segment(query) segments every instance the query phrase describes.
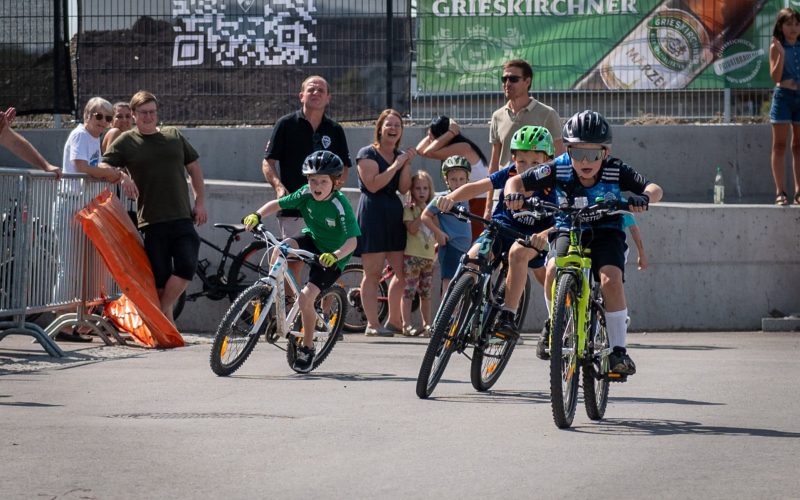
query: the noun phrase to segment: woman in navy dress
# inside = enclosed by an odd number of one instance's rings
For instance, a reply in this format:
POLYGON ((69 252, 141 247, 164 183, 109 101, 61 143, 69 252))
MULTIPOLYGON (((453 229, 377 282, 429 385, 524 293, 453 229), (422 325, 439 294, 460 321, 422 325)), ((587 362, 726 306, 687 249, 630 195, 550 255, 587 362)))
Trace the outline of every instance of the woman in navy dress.
POLYGON ((361 256, 364 272, 361 288, 361 296, 367 323, 365 334, 369 336, 390 336, 401 331, 401 299, 404 285, 403 258, 406 242, 406 230, 403 220, 403 204, 397 193, 406 194, 411 186, 411 161, 417 155, 414 147, 401 152, 399 147, 403 131, 402 117, 396 110, 388 109, 381 113, 376 123, 374 143, 359 150, 357 157, 357 171, 361 194, 358 210, 358 220, 362 235, 358 239, 357 254, 361 256), (386 261, 392 266, 395 274, 388 289, 389 313, 386 326, 379 325, 378 316, 378 284, 386 261))

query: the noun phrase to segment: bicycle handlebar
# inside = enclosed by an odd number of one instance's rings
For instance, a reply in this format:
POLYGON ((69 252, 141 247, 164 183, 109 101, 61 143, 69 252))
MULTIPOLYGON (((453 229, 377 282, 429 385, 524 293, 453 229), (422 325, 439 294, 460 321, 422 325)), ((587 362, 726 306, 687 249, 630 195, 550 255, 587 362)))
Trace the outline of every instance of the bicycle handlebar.
POLYGON ((561 213, 565 214, 574 219, 581 221, 591 218, 593 220, 607 216, 623 214, 630 214, 627 203, 624 203, 618 200, 608 201, 600 201, 594 204, 583 207, 578 207, 566 205, 560 205, 534 197, 525 200, 523 207, 529 209, 518 211, 512 215, 516 218, 526 216, 530 216, 539 217, 561 213))
POLYGON ((499 223, 493 220, 488 220, 469 212, 467 208, 459 206, 453 206, 448 213, 462 220, 473 220, 481 223, 490 229, 493 229, 512 237, 519 243, 528 248, 536 250, 541 254, 544 251, 537 249, 530 245, 529 236, 499 223))
POLYGON ((306 263, 323 267, 319 262, 319 256, 311 252, 301 249, 292 247, 285 245, 262 224, 258 224, 251 231, 257 239, 261 239, 268 243, 268 246, 279 247, 284 248, 286 254, 293 256, 306 263))

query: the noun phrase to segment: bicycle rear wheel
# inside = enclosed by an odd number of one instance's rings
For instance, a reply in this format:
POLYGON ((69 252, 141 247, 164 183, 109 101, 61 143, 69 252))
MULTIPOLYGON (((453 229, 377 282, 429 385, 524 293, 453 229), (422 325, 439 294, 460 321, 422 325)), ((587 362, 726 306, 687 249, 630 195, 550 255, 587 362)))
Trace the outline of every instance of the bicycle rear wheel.
POLYGON ((230 300, 233 302, 240 293, 255 282, 260 278, 267 275, 269 271, 269 259, 264 257, 263 262, 264 266, 261 267, 264 250, 266 246, 266 242, 259 240, 255 240, 250 243, 235 256, 231 262, 227 277, 227 283, 231 288, 228 294, 230 300))
MULTIPOLYGON (((488 331, 483 332, 481 342, 475 346, 471 363, 471 383, 475 389, 482 392, 490 389, 499 379, 508 363, 517 343, 507 336, 494 331, 495 322, 499 311, 495 306, 487 303, 487 308, 491 308, 487 315, 486 327, 488 331)), ((527 311, 530 292, 530 280, 528 279, 525 286, 515 318, 516 331, 520 331, 527 311)), ((500 283, 495 294, 498 299, 504 296, 505 288, 505 270, 498 275, 497 279, 500 283)))
MULTIPOLYGON (((364 332, 367 325, 367 321, 364 311, 361 299, 361 283, 364 275, 363 268, 361 263, 348 263, 336 283, 345 291, 347 301, 349 305, 347 314, 345 318, 343 327, 346 332, 354 333, 359 332, 364 332)), ((382 325, 388 314, 388 286, 386 282, 381 280, 378 285, 378 320, 382 325)))
POLYGON ((599 420, 603 418, 607 406, 609 389, 609 381, 606 375, 609 370, 607 355, 602 354, 609 348, 609 341, 606 329, 605 312, 599 304, 593 303, 591 309, 589 364, 585 366, 582 375, 584 400, 587 416, 592 420, 599 420))
POLYGON ((421 365, 416 385, 416 393, 418 397, 424 399, 430 396, 443 374, 451 355, 463 340, 472 305, 471 293, 476 281, 475 276, 463 273, 451 287, 434 320, 432 335, 421 365))
POLYGON ((551 330, 550 347, 550 383, 552 412, 555 424, 560 428, 568 428, 572 423, 577 405, 578 385, 580 366, 577 362, 578 354, 576 346, 578 338, 577 323, 579 313, 578 308, 578 283, 575 277, 569 273, 564 273, 560 276, 556 289, 551 330))
POLYGON ((227 376, 239 369, 249 356, 256 344, 260 336, 275 328, 274 308, 266 309, 266 305, 274 292, 272 286, 261 283, 256 283, 241 293, 228 309, 217 330, 210 353, 210 365, 213 372, 220 376, 227 376), (263 314, 269 315, 261 324, 259 328, 255 327, 263 314))
MULTIPOLYGON (((315 307, 318 317, 314 338, 315 355, 312 365, 312 370, 317 368, 328 356, 333 349, 338 340, 339 334, 344 324, 344 319, 347 313, 347 299, 344 289, 335 285, 320 293, 315 302, 315 307)), ((288 365, 294 369, 294 363, 296 358, 297 348, 302 340, 301 336, 289 340, 286 351, 288 365)))

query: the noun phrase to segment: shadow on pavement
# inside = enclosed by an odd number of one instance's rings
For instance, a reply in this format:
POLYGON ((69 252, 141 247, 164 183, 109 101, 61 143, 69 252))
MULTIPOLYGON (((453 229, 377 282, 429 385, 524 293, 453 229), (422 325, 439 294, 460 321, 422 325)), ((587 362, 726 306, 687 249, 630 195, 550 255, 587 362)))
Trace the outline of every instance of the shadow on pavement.
POLYGON ((433 401, 455 403, 477 403, 484 404, 488 403, 507 404, 550 404, 550 395, 549 391, 493 391, 491 390, 486 392, 476 392, 473 394, 469 394, 438 396, 432 395, 428 399, 433 401))
POLYGON ((715 435, 738 436, 770 437, 779 438, 800 438, 800 433, 766 429, 719 426, 706 426, 698 422, 673 420, 649 419, 628 420, 622 419, 609 419, 585 426, 572 427, 571 431, 595 434, 613 434, 662 436, 669 435, 715 435))
POLYGON ((680 345, 658 344, 646 344, 628 343, 628 347, 635 349, 671 350, 686 351, 704 351, 737 349, 734 347, 703 345, 680 345))
POLYGON ((416 378, 400 376, 389 373, 349 373, 327 372, 313 372, 306 374, 289 373, 282 376, 266 375, 240 375, 234 374, 229 376, 229 378, 236 379, 267 380, 331 380, 357 382, 386 381, 416 382, 416 378))

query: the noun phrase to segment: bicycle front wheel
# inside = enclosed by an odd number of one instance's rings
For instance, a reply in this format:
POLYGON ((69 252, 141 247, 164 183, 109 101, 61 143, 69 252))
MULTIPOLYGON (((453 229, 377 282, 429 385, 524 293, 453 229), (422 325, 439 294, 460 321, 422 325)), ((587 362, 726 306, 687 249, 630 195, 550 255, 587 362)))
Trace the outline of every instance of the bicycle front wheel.
POLYGON ((227 376, 238 370, 248 357, 254 348, 260 336, 275 328, 274 308, 265 309, 274 291, 271 286, 263 283, 256 283, 241 293, 232 304, 223 318, 217 330, 212 346, 210 356, 210 363, 212 371, 219 376, 227 376), (261 323, 260 327, 257 327, 259 319, 265 314, 269 315, 261 323))
MULTIPOLYGON (((317 316, 317 322, 314 335, 314 345, 316 354, 312 363, 312 370, 317 368, 328 356, 333 349, 338 340, 339 335, 345 323, 345 318, 347 314, 347 300, 345 292, 341 287, 335 285, 320 293, 315 302, 315 309, 317 316)), ((296 357, 297 347, 302 340, 302 336, 291 339, 286 351, 288 364, 293 370, 296 357)))
POLYGON ((607 406, 609 389, 609 382, 607 375, 609 370, 608 356, 603 354, 609 347, 609 341, 606 329, 605 315, 602 307, 597 304, 593 304, 591 313, 590 346, 590 365, 585 366, 582 375, 584 400, 587 416, 592 420, 599 420, 603 418, 607 406))
POLYGON ((579 313, 578 306, 578 283, 574 275, 567 273, 563 273, 558 281, 553 309, 550 342, 550 382, 552 414, 557 427, 564 428, 571 426, 576 411, 580 366, 578 360, 577 344, 578 338, 577 324, 579 313))
MULTIPOLYGON (((345 267, 341 275, 336 282, 344 291, 349 305, 347 315, 345 316, 343 328, 347 332, 353 333, 364 332, 367 325, 367 319, 365 315, 361 298, 361 284, 364 274, 363 268, 361 263, 349 263, 345 267)), ((378 320, 382 325, 388 314, 388 287, 386 282, 382 280, 378 284, 378 320)))
MULTIPOLYGON (((482 339, 474 349, 471 364, 471 383, 476 390, 483 392, 488 390, 498 381, 509 361, 516 345, 516 341, 503 334, 494 331, 495 322, 499 311, 495 306, 488 304, 487 307, 493 310, 488 311, 486 325, 487 331, 483 332, 482 339)), ((530 293, 530 280, 528 279, 525 286, 515 318, 515 324, 517 331, 521 330, 528 307, 528 300, 530 293)), ((502 272, 497 279, 503 281, 498 287, 496 295, 498 299, 503 298, 505 291, 505 279, 506 273, 502 272)))
POLYGON ((471 295, 476 282, 475 276, 468 274, 462 274, 455 283, 451 285, 448 293, 434 320, 432 335, 421 365, 416 385, 416 393, 418 397, 424 399, 430 396, 444 372, 450 357, 466 334, 465 330, 468 325, 472 304, 471 295))

